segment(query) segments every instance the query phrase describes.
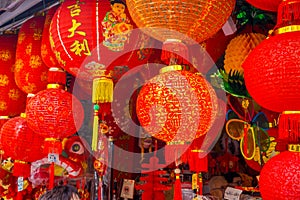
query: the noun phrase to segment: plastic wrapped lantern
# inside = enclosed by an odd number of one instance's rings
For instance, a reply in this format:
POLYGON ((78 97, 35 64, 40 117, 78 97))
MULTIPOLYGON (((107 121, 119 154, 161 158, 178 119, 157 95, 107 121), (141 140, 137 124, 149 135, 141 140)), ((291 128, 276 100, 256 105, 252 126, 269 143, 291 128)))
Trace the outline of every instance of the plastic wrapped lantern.
MULTIPOLYGON (((215 119, 217 110, 217 101, 215 92, 210 85, 202 76, 194 74, 190 72, 181 70, 181 66, 175 65, 177 66, 169 66, 162 69, 160 74, 150 80, 147 84, 142 87, 137 99, 137 115, 141 125, 148 133, 157 138, 164 141, 168 144, 166 148, 171 147, 186 148, 185 144, 188 144, 197 138, 207 133, 215 119)), ((166 161, 174 161, 174 154, 174 150, 166 150, 166 161)))
POLYGON ((271 200, 275 197, 281 200, 300 199, 300 187, 299 183, 300 177, 300 159, 299 144, 298 146, 298 152, 285 151, 270 159, 264 166, 261 171, 260 176, 259 183, 259 187, 261 195, 264 200, 271 200))
POLYGON ((21 27, 18 36, 18 41, 16 53, 15 74, 15 80, 19 88, 26 93, 36 93, 41 90, 45 89, 47 85, 47 74, 48 68, 43 62, 41 56, 41 45, 42 35, 45 17, 41 16, 37 16, 30 19, 25 22, 21 27))
POLYGON ((279 122, 279 127, 289 127, 285 130, 279 131, 279 137, 299 137, 300 133, 297 127, 299 122, 300 104, 299 106, 300 94, 300 81, 298 77, 300 76, 300 71, 298 70, 300 66, 300 62, 298 58, 300 55, 300 36, 299 19, 300 1, 287 0, 282 2, 279 6, 278 11, 278 17, 277 24, 273 33, 270 37, 259 44, 248 56, 243 64, 245 81, 247 89, 250 94, 257 103, 267 109, 278 112, 282 112, 279 122))
POLYGON ((22 114, 21 117, 16 117, 12 118, 5 123, 2 128, 0 137, 1 139, 1 144, 6 156, 11 157, 14 161, 15 159, 13 171, 14 176, 29 177, 30 175, 30 162, 33 162, 42 158, 46 155, 43 152, 43 145, 42 145, 44 138, 39 135, 35 133, 28 127, 24 114, 22 114))
POLYGON ((20 114, 20 113, 25 111, 26 94, 18 88, 15 82, 14 76, 14 72, 15 54, 17 42, 17 35, 1 35, 0 38, 1 45, 0 48, 0 102, 0 116, 7 116, 12 117, 20 114))
POLYGON ((52 18, 58 8, 58 6, 54 6, 47 11, 47 13, 45 17, 45 21, 43 29, 42 39, 41 44, 41 57, 43 61, 49 68, 52 67, 58 67, 59 65, 54 53, 51 48, 50 43, 49 30, 52 18))
POLYGON ((284 0, 245 0, 249 3, 255 7, 260 9, 263 10, 277 12, 279 4, 284 0))
POLYGON ((173 58, 177 59, 176 64, 184 64, 184 61, 180 60, 182 55, 183 59, 187 54, 187 49, 186 44, 195 44, 195 41, 200 43, 211 37, 220 30, 229 17, 235 5, 235 0, 219 0, 215 1, 209 0, 195 0, 186 2, 177 0, 166 3, 161 0, 152 0, 147 2, 140 0, 131 1, 127 0, 128 11, 139 28, 144 28, 143 31, 155 38, 163 42, 164 42, 162 56, 161 55, 163 61, 169 64, 174 64, 173 58))

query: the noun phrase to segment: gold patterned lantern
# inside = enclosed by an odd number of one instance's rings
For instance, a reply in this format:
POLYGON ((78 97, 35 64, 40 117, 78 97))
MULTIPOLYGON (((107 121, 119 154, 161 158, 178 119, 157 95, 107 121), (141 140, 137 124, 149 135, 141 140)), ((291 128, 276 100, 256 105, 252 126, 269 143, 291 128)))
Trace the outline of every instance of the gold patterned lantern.
POLYGON ((235 0, 192 0, 186 1, 178 0, 168 1, 167 3, 163 0, 127 0, 128 9, 133 19, 139 28, 147 28, 147 32, 153 37, 164 42, 169 39, 176 39, 184 42, 185 43, 193 43, 192 39, 199 43, 211 37, 220 30, 229 17, 235 5, 235 0))
POLYGON ((36 16, 26 21, 21 27, 18 36, 18 41, 16 53, 15 74, 15 80, 17 85, 20 89, 26 93, 36 93, 41 90, 46 89, 47 83, 47 77, 48 67, 44 63, 41 56, 41 47, 42 35, 45 17, 41 16, 36 16))

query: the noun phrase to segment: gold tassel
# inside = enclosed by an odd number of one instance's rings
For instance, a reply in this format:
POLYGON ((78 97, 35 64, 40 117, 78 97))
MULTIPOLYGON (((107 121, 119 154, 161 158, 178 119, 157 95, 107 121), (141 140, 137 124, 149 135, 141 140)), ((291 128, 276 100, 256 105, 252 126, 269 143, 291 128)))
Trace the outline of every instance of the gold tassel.
POLYGON ((93 151, 97 151, 98 141, 98 127, 99 119, 98 115, 99 105, 95 104, 94 107, 94 116, 93 129, 92 144, 92 149, 93 151))
POLYGON ((93 80, 93 89, 92 102, 95 103, 105 103, 112 102, 113 100, 113 82, 109 75, 105 75, 105 70, 103 70, 103 76, 98 77, 93 80))

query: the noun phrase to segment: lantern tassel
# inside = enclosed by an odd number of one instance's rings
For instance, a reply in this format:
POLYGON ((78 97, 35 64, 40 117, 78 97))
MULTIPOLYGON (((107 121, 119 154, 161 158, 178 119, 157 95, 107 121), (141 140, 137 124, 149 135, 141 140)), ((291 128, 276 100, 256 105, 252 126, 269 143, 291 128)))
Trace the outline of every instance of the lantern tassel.
POLYGON ((53 189, 54 185, 54 169, 55 171, 54 166, 54 162, 51 162, 49 169, 49 190, 53 189))
POLYGON ((161 56, 161 60, 165 62, 167 65, 182 64, 188 64, 188 61, 186 60, 188 57, 188 49, 186 45, 179 40, 173 39, 169 39, 163 43, 161 56))
POLYGON ((300 139, 300 111, 285 111, 280 115, 279 122, 279 134, 278 139, 289 143, 290 144, 298 144, 300 139))
POLYGON ((26 178, 30 176, 30 173, 31 167, 30 163, 25 162, 23 161, 15 160, 13 170, 13 175, 17 177, 26 177, 26 178))
POLYGON ((18 191, 20 192, 17 192, 17 195, 16 200, 23 200, 23 196, 22 191, 18 191))
POLYGON ((176 178, 174 186, 174 198, 172 199, 177 200, 182 200, 182 193, 181 188, 180 173, 180 169, 176 168, 178 169, 175 169, 176 178))
POLYGON ((93 129, 92 144, 92 149, 93 151, 97 151, 98 137, 98 125, 99 121, 98 110, 95 109, 94 112, 94 116, 93 129))

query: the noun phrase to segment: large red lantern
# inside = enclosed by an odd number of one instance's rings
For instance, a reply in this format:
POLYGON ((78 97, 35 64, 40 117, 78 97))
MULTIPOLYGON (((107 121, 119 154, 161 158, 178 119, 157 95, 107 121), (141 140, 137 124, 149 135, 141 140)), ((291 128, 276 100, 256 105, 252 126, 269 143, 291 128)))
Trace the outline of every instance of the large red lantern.
POLYGON ((123 66, 124 72, 133 67, 146 62, 150 53, 140 47, 149 42, 149 37, 145 37, 145 34, 139 33, 135 34, 131 34, 131 30, 136 27, 126 9, 125 3, 120 0, 84 0, 80 1, 74 0, 68 0, 63 2, 53 17, 50 27, 50 40, 52 48, 61 67, 76 77, 92 80, 96 70, 92 70, 81 65, 85 59, 103 64, 103 66, 112 70, 117 66, 123 66))
POLYGON ((299 58, 300 54, 300 36, 299 25, 292 25, 297 23, 299 19, 294 18, 299 11, 300 7, 300 1, 293 1, 283 1, 279 7, 278 16, 278 20, 274 34, 267 39, 263 41, 251 52, 243 63, 245 83, 248 91, 255 101, 260 105, 270 110, 278 112, 289 111, 300 111, 300 106, 299 102, 300 100, 300 78, 299 80, 300 72, 299 70, 300 64, 299 58))
POLYGON ((45 89, 47 84, 47 74, 48 68, 44 63, 41 57, 41 45, 42 35, 45 17, 41 16, 37 16, 30 19, 25 22, 21 27, 18 36, 18 41, 16 53, 15 74, 15 80, 19 88, 26 93, 36 93, 41 90, 45 89))
POLYGON ((43 145, 42 145, 44 138, 39 135, 35 133, 28 127, 26 119, 22 116, 23 117, 15 117, 7 121, 3 126, 1 130, 1 135, 0 135, 2 147, 4 151, 6 156, 10 157, 15 160, 13 172, 14 176, 30 177, 30 162, 33 162, 42 158, 46 155, 43 152, 43 145))
POLYGON ((249 3, 255 7, 260 9, 263 10, 277 12, 279 4, 284 0, 245 0, 249 3))
POLYGON ((300 177, 300 161, 299 144, 298 147, 298 152, 293 152, 287 151, 283 152, 272 158, 266 163, 260 173, 259 186, 260 192, 264 200, 271 200, 275 197, 279 200, 283 200, 300 199, 300 183, 299 185, 300 177))
MULTIPOLYGON (((187 143, 207 133, 213 122, 216 116, 217 104, 216 94, 210 85, 201 75, 197 75, 187 71, 181 70, 183 71, 171 71, 162 73, 151 79, 147 84, 142 87, 137 99, 137 115, 142 127, 146 129, 148 133, 157 138, 166 142, 174 142, 187 143)), ((173 68, 177 66, 170 66, 161 69, 163 70, 167 68, 173 68)))
POLYGON ((59 66, 54 53, 51 48, 50 42, 49 31, 50 26, 52 18, 54 15, 58 7, 59 6, 54 6, 48 10, 45 18, 45 22, 44 24, 42 37, 41 46, 41 56, 43 61, 49 68, 52 67, 57 67, 59 66))
POLYGON ((1 35, 0 38, 1 43, 0 48, 0 106, 0 116, 8 116, 12 117, 17 115, 25 111, 26 94, 18 88, 15 82, 14 75, 15 54, 17 42, 17 35, 1 35))

